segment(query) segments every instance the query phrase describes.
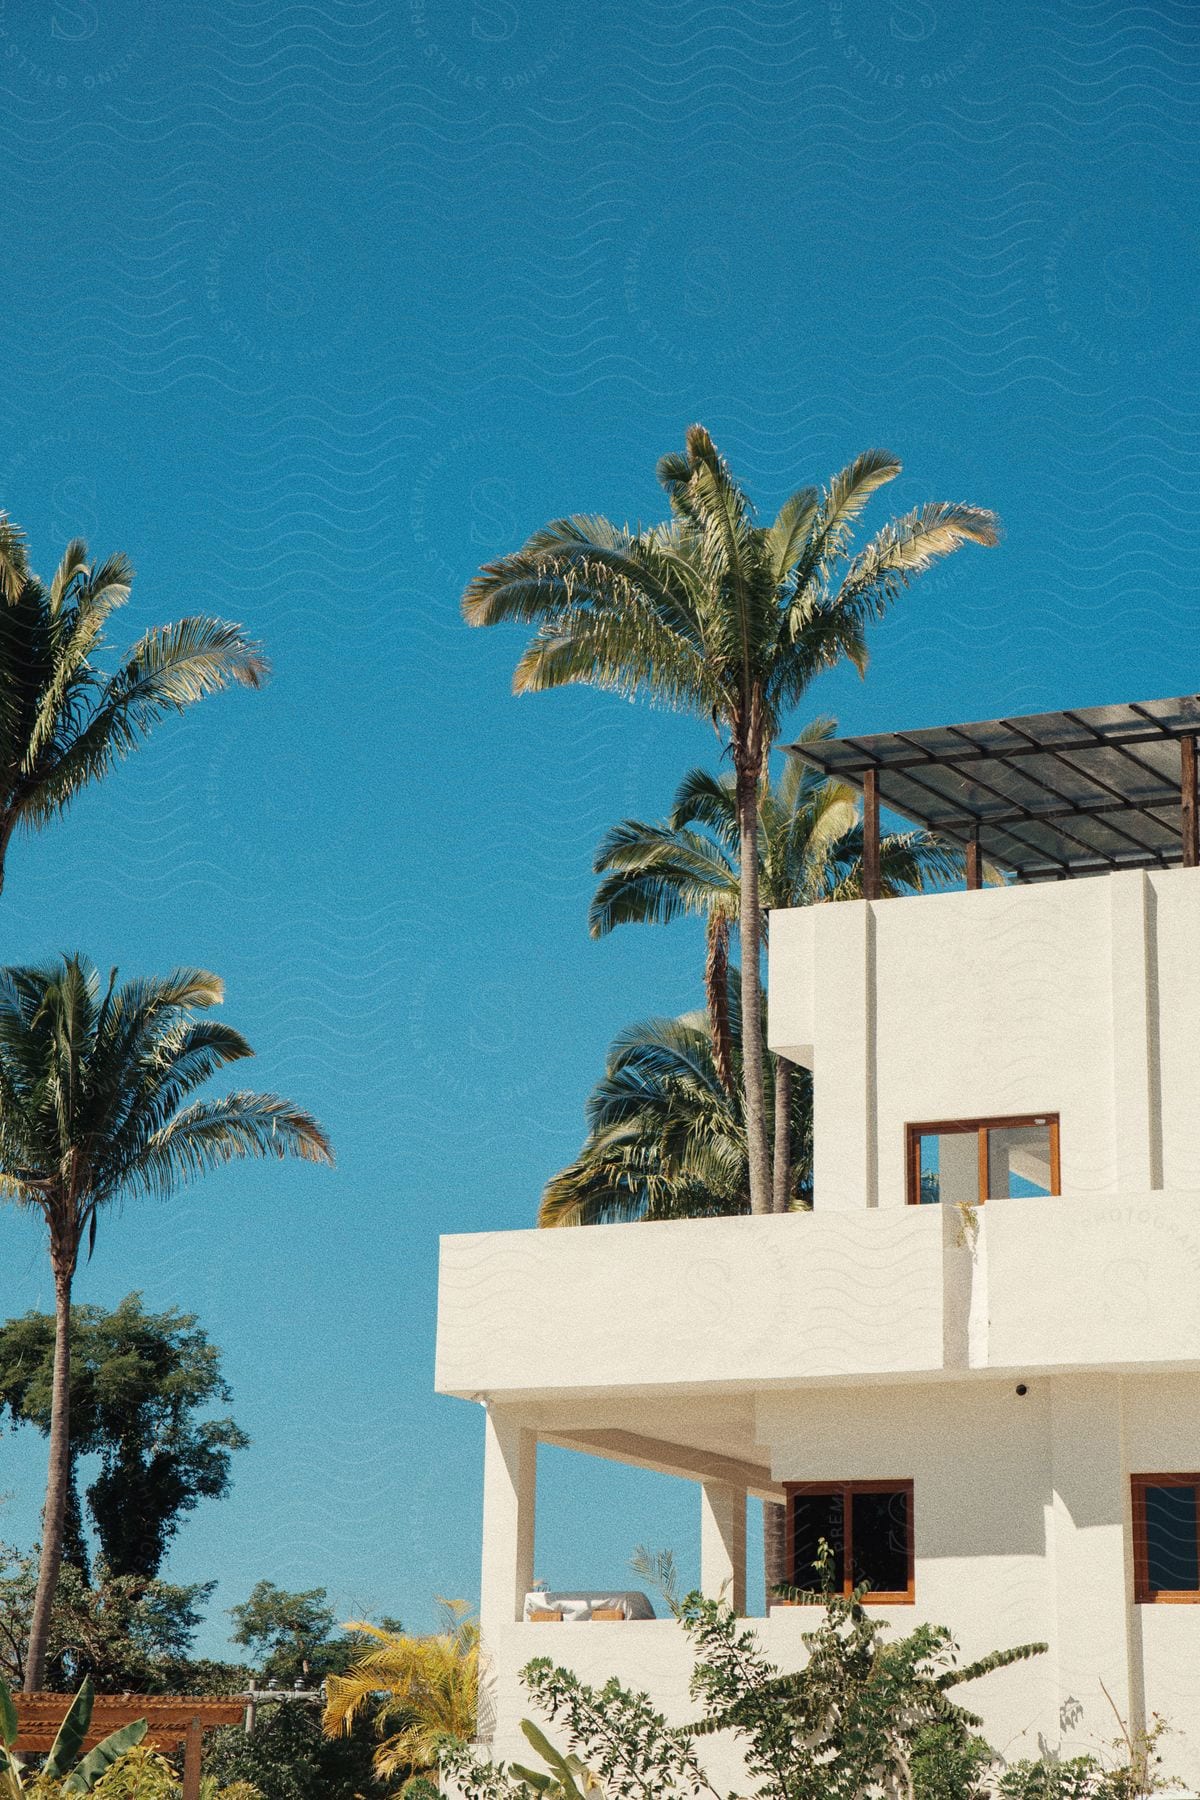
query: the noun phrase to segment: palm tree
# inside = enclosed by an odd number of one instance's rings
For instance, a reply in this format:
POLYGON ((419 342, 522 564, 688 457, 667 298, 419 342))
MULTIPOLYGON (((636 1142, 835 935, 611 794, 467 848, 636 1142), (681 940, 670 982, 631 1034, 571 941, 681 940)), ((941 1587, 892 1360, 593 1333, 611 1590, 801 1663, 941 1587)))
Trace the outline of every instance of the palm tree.
POLYGON ((522 693, 582 682, 630 696, 640 694, 711 720, 725 735, 734 774, 739 829, 741 978, 747 1044, 743 1071, 752 1210, 771 1210, 771 1185, 761 1033, 760 918, 756 840, 759 787, 785 711, 797 705, 816 675, 846 657, 862 671, 867 659, 865 632, 913 577, 968 540, 987 546, 999 541, 995 515, 965 504, 927 504, 884 526, 855 556, 849 552, 854 523, 874 491, 900 473, 900 461, 881 449, 863 452, 820 492, 810 486, 792 494, 769 527, 756 525, 751 504, 701 425, 687 430, 685 452, 664 455, 657 468, 674 516, 670 522, 645 530, 618 527, 602 517, 579 515, 551 522, 533 534, 521 549, 483 568, 463 595, 464 616, 475 626, 514 620, 537 626, 515 668, 514 689, 522 693))
POLYGON ((106 649, 105 626, 109 615, 128 600, 134 570, 121 554, 94 565, 82 540, 71 541, 48 588, 29 568, 24 536, 4 515, 0 515, 0 889, 9 845, 17 826, 36 831, 65 809, 82 788, 101 777, 143 741, 160 719, 234 683, 260 687, 268 668, 263 656, 236 625, 198 614, 147 632, 125 655, 119 667, 106 675, 95 660, 106 649))
MULTIPOLYGON (((604 1074, 587 1101, 588 1137, 577 1159, 551 1179, 544 1189, 538 1221, 541 1227, 742 1214, 750 1211, 748 1152, 740 1082, 724 1083, 714 1058, 712 1022, 705 1011, 652 1020, 631 1026, 612 1043, 604 1074)), ((803 1070, 788 1090, 791 1206, 808 1205, 811 1185, 811 1077, 803 1070)), ((735 970, 729 977, 728 1013, 735 1078, 741 1067, 741 1023, 735 970)))
POLYGON ((48 1473, 39 1572, 26 1664, 25 1690, 35 1692, 43 1678, 51 1610, 62 1558, 64 1514, 70 1485, 70 1309, 73 1280, 84 1239, 91 1253, 101 1212, 129 1196, 166 1197, 184 1182, 236 1158, 297 1155, 311 1162, 332 1162, 327 1135, 312 1117, 274 1095, 237 1091, 215 1098, 188 1099, 219 1068, 254 1054, 243 1037, 228 1026, 198 1016, 224 997, 220 979, 202 970, 180 969, 168 976, 118 983, 115 969, 105 986, 87 959, 75 954, 51 965, 0 970, 0 1195, 42 1216, 47 1230, 55 1293, 55 1342, 48 1473))
POLYGON ((410 1780, 437 1768, 442 1743, 449 1737, 469 1742, 476 1734, 479 1669, 479 1628, 462 1601, 442 1601, 443 1630, 430 1636, 412 1636, 359 1621, 346 1623, 345 1630, 365 1635, 375 1644, 343 1674, 327 1676, 324 1727, 327 1734, 349 1733, 365 1709, 374 1708, 374 1725, 382 1740, 373 1760, 377 1775, 385 1780, 404 1773, 410 1780))
MULTIPOLYGON (((664 923, 685 913, 698 914, 707 922, 706 998, 713 1039, 713 1060, 725 1088, 732 1089, 732 1054, 727 998, 728 930, 741 913, 740 836, 735 775, 695 769, 683 777, 668 821, 656 824, 624 819, 600 845, 593 868, 603 876, 589 910, 590 935, 600 938, 622 923, 664 923)), ((862 825, 854 789, 820 775, 797 754, 789 754, 777 785, 765 780, 759 790, 757 855, 762 934, 769 911, 862 897, 862 825)), ((962 876, 962 854, 921 829, 883 835, 880 844, 881 891, 886 897, 944 886, 962 876)), ((791 1192, 790 1133, 775 1133, 772 1210, 786 1210, 791 1192)), ((790 1117, 791 1066, 784 1057, 774 1059, 775 1120, 790 1117)), ((800 744, 828 739, 836 728, 833 720, 817 719, 800 734, 800 744)))

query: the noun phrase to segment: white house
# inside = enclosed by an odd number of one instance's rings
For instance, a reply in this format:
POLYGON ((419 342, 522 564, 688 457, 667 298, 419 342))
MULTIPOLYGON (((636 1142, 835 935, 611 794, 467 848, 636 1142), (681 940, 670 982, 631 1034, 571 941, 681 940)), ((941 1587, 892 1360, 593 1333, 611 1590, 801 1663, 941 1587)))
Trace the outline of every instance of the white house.
MULTIPOLYGON (((1005 1757, 1093 1748, 1157 1711, 1169 1720, 1168 1771, 1200 1788, 1200 1326, 1200 887, 1195 748, 1200 697, 806 745, 807 756, 865 792, 867 892, 876 891, 880 804, 966 845, 969 890, 778 912, 770 920, 770 1046, 814 1073, 814 1210, 777 1216, 455 1236, 442 1241, 437 1388, 486 1405, 482 1619, 494 1753, 521 1751, 519 1669, 536 1654, 647 1688, 670 1716, 687 1718, 689 1655, 667 1619, 531 1619, 537 1445, 552 1443, 692 1478, 700 1487, 702 1583, 744 1607, 746 1495, 786 1508, 792 1568, 803 1583, 818 1535, 839 1543, 839 1576, 870 1579, 879 1609, 901 1632, 922 1618, 951 1626, 967 1658, 1007 1644, 1044 1639, 1050 1654, 990 1676, 967 1693, 1005 1757)), ((758 1629, 781 1665, 801 1661, 806 1610, 774 1604, 758 1629)))

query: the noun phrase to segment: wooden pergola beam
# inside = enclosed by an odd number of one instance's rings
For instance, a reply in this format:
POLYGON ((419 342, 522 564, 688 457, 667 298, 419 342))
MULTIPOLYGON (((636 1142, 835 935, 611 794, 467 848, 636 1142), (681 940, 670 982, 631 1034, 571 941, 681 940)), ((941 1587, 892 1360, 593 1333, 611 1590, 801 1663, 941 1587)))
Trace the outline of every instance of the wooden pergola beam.
MULTIPOLYGON (((82 1749, 89 1750, 110 1732, 144 1719, 148 1727, 143 1743, 155 1750, 177 1750, 184 1747, 183 1800, 199 1800, 202 1740, 206 1730, 243 1722, 246 1702, 236 1697, 141 1695, 97 1696, 82 1749)), ((49 1752, 74 1697, 67 1694, 41 1692, 14 1696, 18 1717, 18 1735, 14 1748, 19 1755, 49 1752)))
POLYGON ((863 893, 867 900, 881 899, 881 877, 878 779, 876 768, 870 767, 863 772, 863 893))
POLYGON ((1195 735, 1186 735, 1180 738, 1181 770, 1181 789, 1182 863, 1184 867, 1200 867, 1200 814, 1198 810, 1197 771, 1197 743, 1195 735))

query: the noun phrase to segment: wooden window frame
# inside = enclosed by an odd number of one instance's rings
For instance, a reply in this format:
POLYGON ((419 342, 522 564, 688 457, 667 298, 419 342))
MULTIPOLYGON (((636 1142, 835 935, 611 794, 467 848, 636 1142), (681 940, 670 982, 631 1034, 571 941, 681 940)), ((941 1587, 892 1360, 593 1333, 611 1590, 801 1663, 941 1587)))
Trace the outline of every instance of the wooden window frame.
MULTIPOLYGON (((914 1604, 915 1598, 914 1481, 910 1479, 788 1482, 784 1484, 786 1512, 785 1554, 789 1583, 794 1575, 795 1549, 794 1498, 798 1496, 841 1494, 843 1509, 843 1569, 842 1596, 848 1598, 853 1590, 853 1515, 851 1502, 854 1494, 873 1492, 904 1492, 907 1500, 907 1584, 904 1590, 871 1590, 864 1601, 868 1606, 914 1604)), ((768 1605, 801 1604, 793 1601, 783 1602, 768 1596, 768 1605)))
POLYGON ((978 1182, 977 1204, 984 1204, 988 1197, 988 1133, 992 1130, 1043 1125, 1049 1129, 1050 1149, 1050 1196, 1057 1197, 1061 1195, 1060 1115, 1051 1111, 1035 1114, 914 1123, 905 1126, 906 1202, 910 1205, 920 1205, 920 1142, 924 1136, 976 1133, 978 1138, 978 1182))
POLYGON ((1146 1488, 1154 1487, 1195 1486, 1196 1492, 1197 1522, 1197 1547, 1200 1554, 1200 1473, 1161 1473, 1157 1474, 1138 1474, 1130 1476, 1134 1557, 1134 1604, 1200 1604, 1200 1586, 1195 1590, 1160 1590, 1151 1588, 1149 1580, 1149 1559, 1145 1504, 1146 1488))

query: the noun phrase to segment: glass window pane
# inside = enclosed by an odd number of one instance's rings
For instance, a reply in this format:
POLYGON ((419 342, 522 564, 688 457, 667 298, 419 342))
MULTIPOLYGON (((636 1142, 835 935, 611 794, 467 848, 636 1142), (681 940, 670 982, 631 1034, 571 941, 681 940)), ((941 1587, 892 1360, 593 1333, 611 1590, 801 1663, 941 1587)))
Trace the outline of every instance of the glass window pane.
POLYGON ((1195 1485, 1146 1485, 1144 1498, 1148 1586, 1153 1591, 1182 1592, 1200 1591, 1200 1549, 1197 1542, 1197 1491, 1195 1485))
POLYGON ((974 1128, 956 1132, 922 1134, 919 1139, 919 1156, 920 1185, 918 1198, 921 1203, 975 1204, 979 1199, 978 1133, 974 1128))
POLYGON ((816 1565, 821 1539, 829 1544, 834 1558, 832 1577, 834 1590, 840 1592, 844 1583, 844 1507, 841 1491, 829 1493, 799 1494, 793 1496, 793 1550, 792 1585, 805 1589, 820 1589, 821 1581, 816 1565))
POLYGON ((988 1198, 1042 1196, 1050 1195, 1052 1184, 1051 1157, 1051 1128, 1048 1122, 1028 1126, 994 1127, 988 1130, 988 1198))
POLYGON ((856 1585, 866 1580, 876 1592, 905 1592, 908 1586, 909 1496, 907 1490, 857 1492, 852 1495, 853 1580, 856 1585))

